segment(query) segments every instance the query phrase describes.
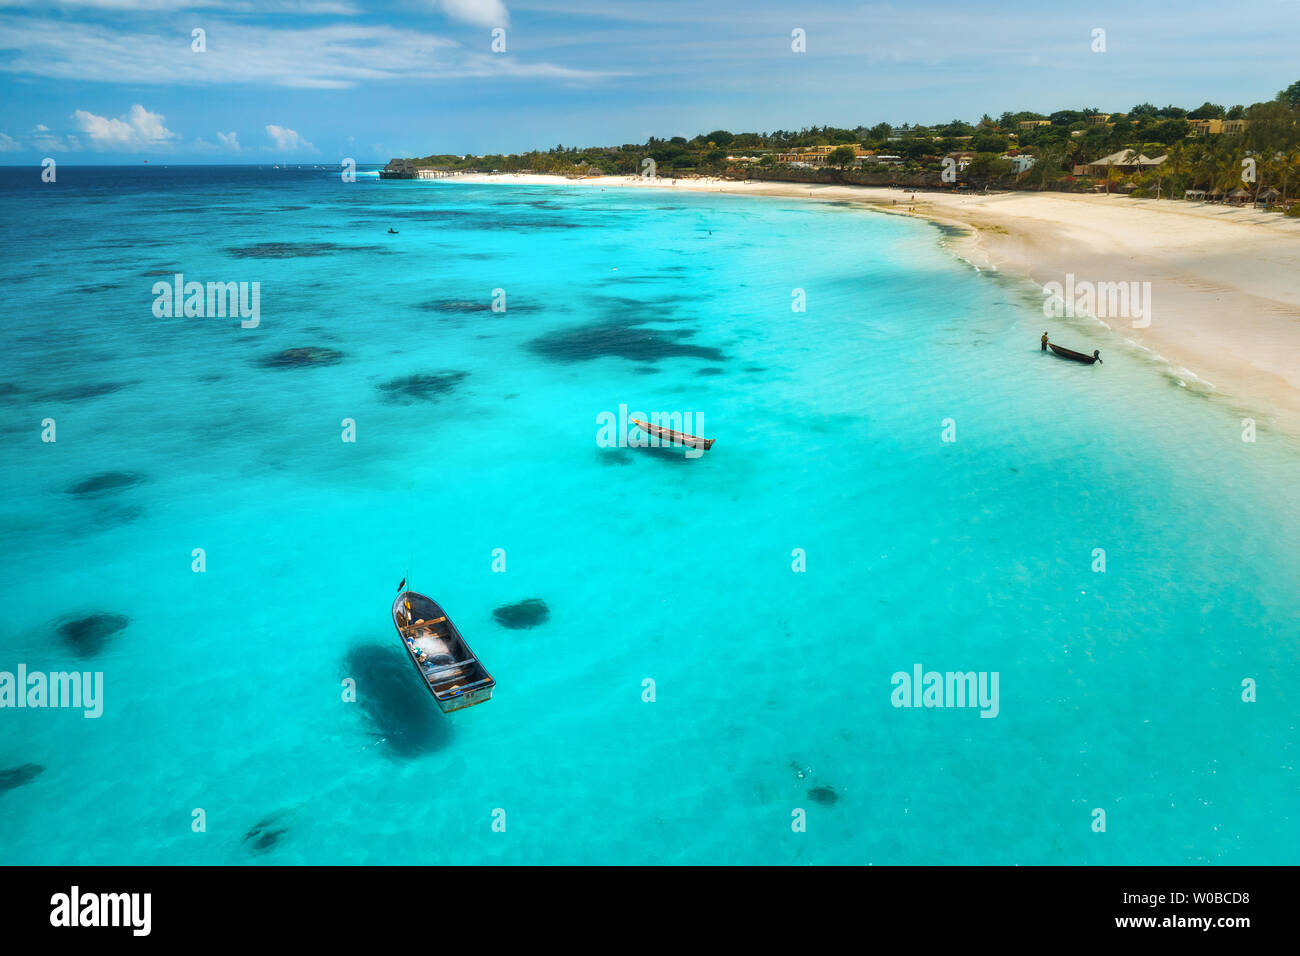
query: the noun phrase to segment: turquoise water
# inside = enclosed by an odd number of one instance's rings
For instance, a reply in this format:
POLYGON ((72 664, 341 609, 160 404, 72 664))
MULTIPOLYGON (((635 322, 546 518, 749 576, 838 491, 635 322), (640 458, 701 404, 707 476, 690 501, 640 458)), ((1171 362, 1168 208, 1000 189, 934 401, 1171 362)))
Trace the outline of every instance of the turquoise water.
POLYGON ((959 262, 932 225, 838 205, 717 195, 358 179, 312 169, 60 169, 57 185, 24 168, 1 174, 4 361, 0 368, 0 669, 103 671, 104 716, 65 710, 0 709, 0 859, 8 863, 1294 863, 1300 855, 1296 753, 1300 586, 1300 446, 1265 427, 1248 444, 1232 401, 1195 392, 1116 335, 1079 319, 1054 322, 1053 338, 1104 354, 1104 367, 1082 367, 1040 353, 1041 301, 959 262), (388 607, 409 565, 413 587, 440 600, 499 683, 490 704, 442 716, 398 648, 388 607), (697 413, 717 446, 703 457, 597 446, 597 417, 620 406, 697 413), (178 271, 193 281, 260 282, 260 325, 219 318, 154 318, 152 285, 178 271), (892 674, 924 669, 999 673, 1000 710, 893 708, 892 674), (68 642, 60 627, 99 612, 127 619, 98 646, 68 642), (550 617, 526 630, 502 627, 492 611, 532 597, 545 600, 550 617), (334 362, 271 366, 267 359, 291 348, 335 349, 334 362), (57 442, 41 442, 42 419, 56 420, 57 442), (1257 681, 1258 702, 1241 701, 1244 678, 1257 681), (806 810, 807 832, 791 832, 793 809, 806 810))

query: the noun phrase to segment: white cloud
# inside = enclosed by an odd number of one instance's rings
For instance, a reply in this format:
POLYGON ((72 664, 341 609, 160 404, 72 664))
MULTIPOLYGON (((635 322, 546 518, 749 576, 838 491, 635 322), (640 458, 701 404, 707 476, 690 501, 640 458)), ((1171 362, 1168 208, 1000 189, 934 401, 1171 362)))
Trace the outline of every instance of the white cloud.
POLYGON ((271 124, 266 126, 266 131, 275 143, 275 148, 280 151, 299 152, 305 151, 316 152, 316 148, 302 137, 295 130, 271 124))
POLYGON ((236 151, 240 150, 240 145, 237 138, 237 132, 223 133, 218 131, 216 135, 221 144, 227 148, 236 151))
POLYGON ((196 55, 172 33, 147 33, 103 23, 91 24, 0 15, 0 72, 87 82, 159 85, 245 84, 317 89, 347 88, 384 82, 435 79, 513 79, 592 80, 618 74, 523 60, 490 52, 488 37, 471 46, 409 27, 344 23, 292 29, 206 21, 208 52, 196 55))
MULTIPOLYGON (((355 15, 360 11, 356 5, 345 0, 245 0, 223 4, 215 0, 47 0, 47 5, 65 8, 80 8, 127 13, 160 13, 223 8, 231 12, 246 13, 285 13, 355 15)), ((0 6, 22 6, 21 0, 0 0, 0 6)))
POLYGON ((123 118, 111 118, 97 115, 84 110, 76 110, 73 115, 81 131, 90 137, 93 146, 98 149, 136 149, 166 145, 178 136, 163 125, 164 116, 149 111, 139 104, 135 104, 123 118))
POLYGON ((508 26, 509 15, 504 3, 499 0, 436 0, 436 4, 449 18, 479 26, 491 27, 508 26))
POLYGON ((39 150, 47 153, 73 151, 80 151, 83 147, 75 136, 64 136, 54 133, 50 128, 43 124, 37 124, 30 135, 30 144, 39 150))
POLYGON ((20 150, 22 148, 19 142, 5 133, 0 132, 0 152, 11 152, 20 150))

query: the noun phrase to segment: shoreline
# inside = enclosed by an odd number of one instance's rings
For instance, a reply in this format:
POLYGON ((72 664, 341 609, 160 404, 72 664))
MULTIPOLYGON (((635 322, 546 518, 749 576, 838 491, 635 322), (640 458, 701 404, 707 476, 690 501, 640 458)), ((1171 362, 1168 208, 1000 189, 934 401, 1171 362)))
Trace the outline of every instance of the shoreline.
MULTIPOLYGON (((1136 199, 1119 195, 1015 192, 979 195, 915 192, 901 188, 703 179, 682 179, 603 176, 576 180, 555 176, 510 173, 457 175, 449 182, 671 190, 852 202, 885 213, 911 216, 964 231, 947 242, 948 250, 977 269, 1033 282, 1040 290, 1050 281, 1068 289, 1123 283, 1144 306, 1123 316, 1106 315, 1106 308, 1080 310, 1122 339, 1168 365, 1182 379, 1196 379, 1198 386, 1292 435, 1300 437, 1300 280, 1300 220, 1250 209, 1171 200, 1136 199)), ((1044 314, 1044 326, 1054 338, 1062 320, 1044 314)))

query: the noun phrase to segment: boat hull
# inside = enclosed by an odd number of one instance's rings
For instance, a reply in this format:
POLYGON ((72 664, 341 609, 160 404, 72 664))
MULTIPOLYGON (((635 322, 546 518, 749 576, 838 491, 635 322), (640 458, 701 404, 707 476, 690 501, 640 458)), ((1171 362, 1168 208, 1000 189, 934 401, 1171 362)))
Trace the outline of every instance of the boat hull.
POLYGON ((477 690, 448 702, 440 701, 435 694, 435 699, 443 713, 448 713, 467 708, 489 700, 493 697, 494 686, 490 686, 485 689, 477 690))
POLYGON ((631 422, 649 435, 658 438, 661 442, 704 450, 710 450, 717 439, 707 439, 697 436, 690 435, 632 418, 631 422))
POLYGON ((1097 360, 1096 356, 1083 354, 1057 345, 1049 342, 1048 346, 1056 355, 1086 364, 1094 364, 1097 360))
POLYGON ((392 610, 393 622, 404 652, 440 709, 448 713, 488 701, 493 697, 495 682, 440 605, 427 596, 411 591, 404 591, 395 598, 392 610), (417 648, 424 649, 419 642, 425 642, 449 659, 423 663, 417 658, 417 648), (415 648, 408 641, 408 635, 418 642, 415 648), (417 622, 413 632, 409 620, 417 622), (409 616, 406 608, 407 600, 411 605, 409 616), (420 626, 420 620, 430 622, 420 626))

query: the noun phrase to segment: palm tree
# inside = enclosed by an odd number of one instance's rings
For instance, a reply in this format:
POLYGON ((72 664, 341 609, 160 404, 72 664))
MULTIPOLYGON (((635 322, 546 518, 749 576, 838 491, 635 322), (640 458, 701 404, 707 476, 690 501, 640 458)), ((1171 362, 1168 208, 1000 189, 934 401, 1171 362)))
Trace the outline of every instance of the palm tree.
POLYGON ((1034 166, 1037 173, 1040 191, 1046 189, 1049 183, 1059 178, 1066 155, 1066 149, 1060 145, 1050 145, 1042 148, 1034 166))
POLYGON ((1300 146, 1288 153, 1284 153, 1281 163, 1282 175, 1282 191, 1281 202, 1283 209, 1287 208, 1288 180, 1290 175, 1293 170, 1300 176, 1300 146))
POLYGON ((1183 149, 1181 141, 1167 152, 1167 158, 1164 164, 1155 168, 1156 190, 1156 199, 1160 198, 1164 178, 1174 176, 1181 166, 1183 149))
POLYGON ((1204 188, 1208 190, 1212 188, 1213 174, 1213 151, 1208 144, 1201 143, 1197 145, 1189 165, 1189 174, 1192 178, 1194 188, 1204 188))
POLYGON ((1225 196, 1230 195, 1237 185, 1240 168, 1235 157, 1230 150, 1224 149, 1212 157, 1213 181, 1214 188, 1221 189, 1225 196))

